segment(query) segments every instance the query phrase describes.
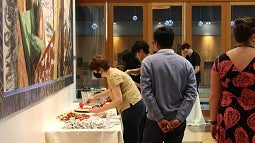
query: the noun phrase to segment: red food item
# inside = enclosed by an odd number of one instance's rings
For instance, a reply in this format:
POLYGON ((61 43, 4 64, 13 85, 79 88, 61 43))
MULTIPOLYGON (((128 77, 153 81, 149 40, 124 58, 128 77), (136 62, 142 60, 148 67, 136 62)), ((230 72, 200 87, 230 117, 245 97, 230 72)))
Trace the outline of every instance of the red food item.
POLYGON ((79 105, 80 108, 82 109, 84 105, 84 103, 80 102, 79 105))
POLYGON ((84 119, 88 119, 90 116, 91 115, 85 114, 81 114, 84 119))
POLYGON ((75 119, 79 119, 80 121, 86 119, 87 119, 91 116, 90 115, 84 114, 77 114, 75 117, 75 119))
POLYGON ((106 100, 108 102, 112 102, 111 98, 109 97, 107 97, 106 100))
POLYGON ((103 107, 101 106, 105 105, 106 101, 102 101, 101 103, 100 101, 100 107, 103 107))

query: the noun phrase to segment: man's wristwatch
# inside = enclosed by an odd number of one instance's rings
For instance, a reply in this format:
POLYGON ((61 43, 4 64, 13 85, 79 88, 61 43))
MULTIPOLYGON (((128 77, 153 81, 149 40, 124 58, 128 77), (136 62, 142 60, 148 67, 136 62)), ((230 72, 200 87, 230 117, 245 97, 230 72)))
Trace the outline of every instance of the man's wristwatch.
POLYGON ((210 121, 211 126, 212 125, 216 125, 217 123, 217 121, 213 120, 215 121, 210 121))

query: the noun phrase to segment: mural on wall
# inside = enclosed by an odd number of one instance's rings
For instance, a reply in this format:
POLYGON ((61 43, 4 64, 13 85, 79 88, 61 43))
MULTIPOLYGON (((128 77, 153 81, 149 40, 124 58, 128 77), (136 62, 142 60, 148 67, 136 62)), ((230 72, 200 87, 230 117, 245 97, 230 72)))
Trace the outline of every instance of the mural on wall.
POLYGON ((0 25, 0 90, 0 119, 26 107, 52 94, 73 83, 73 8, 73 0, 59 0, 0 0, 0 18, 1 16, 0 25))
POLYGON ((10 91, 46 81, 56 79, 72 73, 73 67, 72 27, 72 1, 60 0, 8 0, 2 2, 5 3, 6 7, 3 12, 4 17, 3 26, 4 39, 3 50, 3 69, 4 73, 3 77, 4 87, 4 91, 10 91))

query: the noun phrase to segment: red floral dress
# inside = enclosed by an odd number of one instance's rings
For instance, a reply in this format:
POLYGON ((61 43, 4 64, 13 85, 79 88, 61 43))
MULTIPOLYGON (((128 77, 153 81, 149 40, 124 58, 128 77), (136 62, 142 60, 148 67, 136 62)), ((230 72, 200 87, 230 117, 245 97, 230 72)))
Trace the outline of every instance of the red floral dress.
POLYGON ((217 116, 218 138, 218 143, 255 143, 255 56, 253 59, 247 66, 243 71, 238 70, 227 55, 224 53, 217 58, 214 63, 212 70, 218 72, 221 80, 223 96, 221 97, 219 112, 217 116))

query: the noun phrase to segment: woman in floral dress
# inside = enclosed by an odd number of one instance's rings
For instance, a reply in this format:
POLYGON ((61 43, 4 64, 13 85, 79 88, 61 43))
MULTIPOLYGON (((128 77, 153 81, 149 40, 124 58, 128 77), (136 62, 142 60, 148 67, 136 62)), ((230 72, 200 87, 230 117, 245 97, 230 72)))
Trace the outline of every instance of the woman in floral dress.
POLYGON ((235 26, 233 32, 236 41, 239 45, 235 48, 225 53, 220 55, 215 61, 211 71, 211 80, 210 101, 211 134, 213 138, 219 143, 255 143, 255 47, 255 19, 250 17, 245 17, 235 20, 235 26))

